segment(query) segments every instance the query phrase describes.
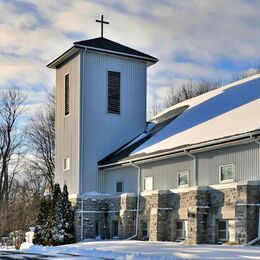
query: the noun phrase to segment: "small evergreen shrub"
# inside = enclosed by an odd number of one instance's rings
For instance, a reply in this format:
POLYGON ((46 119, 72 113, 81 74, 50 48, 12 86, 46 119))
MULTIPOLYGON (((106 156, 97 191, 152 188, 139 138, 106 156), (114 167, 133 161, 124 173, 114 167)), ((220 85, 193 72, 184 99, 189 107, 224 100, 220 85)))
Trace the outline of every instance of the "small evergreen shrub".
POLYGON ((41 208, 39 214, 35 230, 35 234, 34 243, 36 244, 57 246, 58 245, 70 244, 75 242, 74 233, 74 213, 73 209, 69 200, 68 193, 67 185, 65 184, 63 188, 63 192, 61 192, 59 184, 55 184, 53 192, 49 202, 45 197, 41 204, 41 208))

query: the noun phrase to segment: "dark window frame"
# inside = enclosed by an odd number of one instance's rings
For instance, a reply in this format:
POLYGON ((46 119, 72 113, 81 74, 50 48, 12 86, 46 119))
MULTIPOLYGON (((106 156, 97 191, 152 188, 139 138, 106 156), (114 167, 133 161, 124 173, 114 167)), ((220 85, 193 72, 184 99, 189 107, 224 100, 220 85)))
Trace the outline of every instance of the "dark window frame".
POLYGON ((124 184, 123 180, 117 180, 116 183, 116 193, 123 193, 124 189, 124 184), (118 184, 121 183, 121 191, 118 190, 118 184))
POLYGON ((233 163, 229 163, 231 164, 220 165, 219 168, 219 182, 221 183, 225 183, 234 182, 235 180, 235 164, 233 163), (229 178, 223 179, 223 175, 225 174, 225 170, 226 168, 230 168, 232 172, 232 174, 231 178, 229 178))
POLYGON ((229 241, 229 224, 227 219, 221 219, 219 220, 218 221, 218 240, 224 242, 229 241), (224 224, 224 228, 222 227, 220 229, 221 224, 222 225, 224 224), (225 237, 222 235, 225 234, 225 237))
POLYGON ((149 222, 147 221, 142 221, 142 237, 148 238, 149 236, 149 222))
POLYGON ((120 115, 121 113, 121 74, 120 72, 108 70, 107 75, 107 113, 115 115, 120 115))
POLYGON ((68 73, 64 75, 64 115, 67 116, 69 115, 70 109, 70 74, 68 73))

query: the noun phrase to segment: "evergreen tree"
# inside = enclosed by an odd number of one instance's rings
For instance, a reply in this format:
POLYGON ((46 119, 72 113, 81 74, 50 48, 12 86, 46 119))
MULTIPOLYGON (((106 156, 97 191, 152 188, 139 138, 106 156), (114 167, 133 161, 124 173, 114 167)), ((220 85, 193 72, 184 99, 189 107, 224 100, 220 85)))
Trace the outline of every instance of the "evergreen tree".
POLYGON ((51 213, 49 216, 48 226, 46 234, 45 242, 47 245, 51 245, 55 246, 60 245, 72 243, 75 241, 74 236, 74 214, 73 209, 69 200, 68 195, 67 185, 64 185, 62 194, 58 184, 55 184, 54 189, 52 202, 51 213))
POLYGON ((33 243, 35 244, 42 245, 46 245, 45 240, 47 229, 48 224, 48 220, 52 203, 52 200, 50 196, 44 196, 41 200, 40 210, 37 219, 34 234, 34 238, 33 243))
POLYGON ((53 196, 51 208, 45 239, 45 243, 48 245, 58 245, 62 244, 64 234, 62 234, 62 223, 61 225, 62 219, 62 209, 61 198, 62 200, 61 192, 59 184, 55 184, 53 194, 53 196))
POLYGON ((64 244, 68 244, 73 243, 75 242, 74 233, 74 211, 69 200, 67 185, 65 184, 63 188, 62 196, 63 222, 65 232, 64 233, 64 244))

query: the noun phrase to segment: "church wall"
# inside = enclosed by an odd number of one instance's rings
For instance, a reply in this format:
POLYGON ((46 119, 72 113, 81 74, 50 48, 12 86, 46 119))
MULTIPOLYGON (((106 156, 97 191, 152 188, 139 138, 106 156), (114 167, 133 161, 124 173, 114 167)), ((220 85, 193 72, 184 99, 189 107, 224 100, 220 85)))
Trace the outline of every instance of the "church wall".
POLYGON ((64 64, 56 70, 56 143, 55 181, 60 183, 61 186, 65 182, 67 183, 70 195, 78 192, 79 178, 79 126, 80 104, 80 54, 79 54, 64 64), (64 78, 66 73, 69 73, 70 85, 70 94, 69 115, 65 117, 64 106, 64 78), (66 171, 63 171, 63 158, 70 158, 70 169, 66 171))
POLYGON ((142 185, 142 191, 143 189, 143 178, 146 177, 153 176, 154 190, 163 190, 175 188, 177 187, 177 173, 187 171, 189 172, 189 180, 190 186, 194 186, 194 175, 193 162, 192 158, 187 156, 183 156, 185 157, 180 157, 174 158, 148 163, 141 165, 142 185))
POLYGON ((97 162, 116 149, 128 142, 146 129, 146 63, 142 61, 116 56, 92 52, 90 51, 84 54, 82 78, 82 90, 81 101, 83 105, 81 113, 81 126, 82 130, 81 135, 81 156, 82 192, 88 192, 94 190, 99 191, 103 191, 102 178, 98 175, 97 162), (120 72, 121 76, 121 111, 120 115, 110 114, 107 113, 107 74, 108 70, 120 72))
MULTIPOLYGON (((219 169, 220 165, 235 164, 235 178, 234 182, 249 181, 260 180, 260 146, 254 143, 240 145, 194 154, 197 158, 197 164, 198 186, 205 186, 218 184, 220 183, 219 176, 219 169)), ((143 178, 151 176, 153 177, 153 190, 165 190, 177 188, 177 172, 189 171, 189 185, 190 187, 194 186, 194 163, 193 159, 187 156, 183 156, 157 161, 151 162, 140 165, 141 169, 141 186, 143 190, 143 178)), ((126 175, 133 175, 126 166, 121 168, 111 169, 104 171, 104 178, 105 180, 104 185, 105 189, 111 193, 115 184, 115 180, 121 175, 124 183, 128 188, 127 192, 136 192, 136 188, 134 188, 132 183, 128 184, 128 182, 132 182, 135 175, 131 177, 126 175), (133 186, 133 189, 128 189, 133 186)))
POLYGON ((127 167, 123 168, 115 169, 111 171, 107 169, 104 173, 104 193, 113 194, 116 192, 116 182, 120 180, 121 181, 123 181, 123 191, 126 192, 137 192, 138 173, 136 168, 132 167, 127 167))
POLYGON ((198 173, 199 171, 198 180, 198 185, 210 185, 214 184, 219 183, 219 165, 234 164, 235 166, 235 181, 237 182, 247 180, 260 180, 260 146, 253 142, 246 144, 240 145, 209 151, 202 153, 197 154, 198 162, 198 173))

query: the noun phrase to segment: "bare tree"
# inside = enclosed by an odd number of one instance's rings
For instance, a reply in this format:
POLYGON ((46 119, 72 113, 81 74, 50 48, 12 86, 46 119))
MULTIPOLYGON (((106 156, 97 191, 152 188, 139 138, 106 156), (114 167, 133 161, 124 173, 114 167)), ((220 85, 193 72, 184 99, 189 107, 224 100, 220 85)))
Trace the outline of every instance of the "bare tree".
POLYGON ((256 66, 256 68, 241 70, 243 71, 238 72, 233 75, 232 80, 231 82, 238 81, 238 80, 246 78, 260 73, 260 66, 258 66, 260 65, 256 66))
POLYGON ((197 82, 191 80, 184 82, 183 82, 181 86, 179 88, 173 87, 170 88, 170 89, 163 100, 162 104, 154 102, 151 106, 149 110, 149 117, 150 119, 163 110, 186 100, 200 95, 215 89, 221 86, 221 85, 220 81, 210 82, 212 81, 202 80, 198 82, 197 82))
POLYGON ((155 101, 154 100, 148 111, 148 119, 151 119, 156 115, 163 110, 162 105, 158 103, 155 101))
POLYGON ((218 81, 213 82, 204 80, 197 82, 190 80, 186 82, 185 82, 178 88, 174 88, 172 87, 168 92, 164 100, 164 108, 167 108, 176 104, 177 104, 186 100, 200 95, 215 89, 221 86, 221 83, 218 81))
POLYGON ((0 214, 2 211, 8 204, 9 199, 9 195, 12 185, 14 177, 17 167, 19 163, 19 149, 21 148, 22 144, 23 137, 17 126, 17 121, 21 116, 23 112, 23 104, 26 98, 19 90, 12 89, 2 92, 1 96, 0 105, 0 214), (12 163, 13 170, 10 173, 10 167, 12 163), (17 158, 17 162, 14 157, 16 153, 17 158))
POLYGON ((27 128, 27 136, 31 143, 32 150, 34 154, 34 158, 30 162, 30 167, 32 171, 36 172, 40 172, 45 178, 47 186, 53 191, 54 185, 55 161, 55 95, 53 90, 48 96, 48 99, 42 110, 36 113, 29 121, 27 128))
POLYGON ((21 177, 20 175, 19 178, 14 178, 13 184, 9 194, 9 202, 1 216, 0 227, 0 236, 8 236, 11 231, 20 230, 27 231, 29 226, 35 224, 39 209, 40 205, 40 201, 42 194, 42 190, 37 189, 37 185, 39 188, 41 185, 40 183, 41 179, 37 179, 33 174, 32 179, 28 176, 21 173, 21 177), (35 183, 38 182, 38 184, 35 183))

